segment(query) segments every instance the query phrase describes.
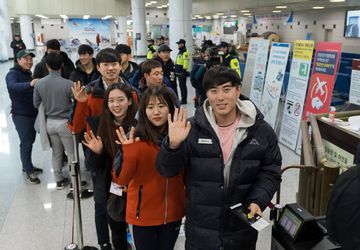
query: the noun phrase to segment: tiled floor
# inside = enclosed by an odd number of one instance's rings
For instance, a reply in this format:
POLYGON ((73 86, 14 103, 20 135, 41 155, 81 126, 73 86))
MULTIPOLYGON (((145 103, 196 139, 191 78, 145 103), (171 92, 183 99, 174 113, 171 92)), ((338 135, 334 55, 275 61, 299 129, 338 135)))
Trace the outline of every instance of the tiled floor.
MULTIPOLYGON (((38 137, 35 143, 33 151, 33 161, 35 165, 44 169, 44 173, 39 176, 41 180, 41 185, 32 185, 27 182, 22 174, 18 148, 19 140, 11 119, 10 110, 10 103, 5 82, 5 76, 13 62, 0 63, 0 78, 3 82, 0 86, 0 208, 0 250, 63 250, 65 245, 71 242, 72 201, 66 198, 68 188, 60 191, 55 189, 55 183, 51 168, 51 151, 42 151, 38 137)), ((94 211, 92 198, 81 201, 84 241, 85 245, 97 246, 94 222, 94 211)), ((294 202, 298 181, 298 171, 291 170, 283 176, 282 191, 282 204, 294 202)), ((271 227, 260 233, 257 249, 270 249, 271 239, 271 227)), ((299 162, 299 157, 285 147, 281 147, 283 155, 283 166, 299 162)), ((180 236, 176 246, 177 250, 184 249, 184 237, 180 236)), ((83 170, 81 178, 89 180, 89 173, 83 170)), ((193 113, 193 106, 188 103, 189 114, 193 113)), ((189 100, 194 93, 193 89, 189 87, 189 100)), ((76 55, 71 55, 72 60, 76 60, 76 55)))

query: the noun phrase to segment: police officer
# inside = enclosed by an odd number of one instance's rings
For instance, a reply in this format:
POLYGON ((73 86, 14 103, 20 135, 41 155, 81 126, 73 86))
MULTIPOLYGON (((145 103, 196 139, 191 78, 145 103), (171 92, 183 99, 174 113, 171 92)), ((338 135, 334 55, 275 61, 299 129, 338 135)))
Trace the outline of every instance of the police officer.
POLYGON ((153 39, 149 39, 147 40, 148 44, 147 55, 147 59, 153 59, 154 55, 154 54, 156 51, 156 49, 154 43, 155 43, 153 39))
POLYGON ((163 70, 163 78, 164 84, 172 88, 177 96, 178 96, 177 90, 177 86, 175 74, 175 66, 171 58, 170 57, 170 53, 172 50, 168 45, 164 44, 160 46, 159 46, 157 55, 154 59, 160 62, 162 66, 163 70))
POLYGON ((189 73, 190 69, 190 62, 189 64, 190 59, 190 55, 188 51, 185 46, 186 42, 184 39, 181 39, 177 42, 179 51, 176 60, 175 66, 176 76, 178 77, 181 94, 181 104, 187 104, 187 95, 186 78, 189 73))
POLYGON ((242 78, 240 70, 240 60, 236 54, 235 51, 230 51, 229 48, 229 44, 226 42, 221 42, 219 46, 218 44, 218 51, 223 53, 222 57, 223 59, 223 64, 228 67, 234 70, 239 74, 240 78, 242 78))

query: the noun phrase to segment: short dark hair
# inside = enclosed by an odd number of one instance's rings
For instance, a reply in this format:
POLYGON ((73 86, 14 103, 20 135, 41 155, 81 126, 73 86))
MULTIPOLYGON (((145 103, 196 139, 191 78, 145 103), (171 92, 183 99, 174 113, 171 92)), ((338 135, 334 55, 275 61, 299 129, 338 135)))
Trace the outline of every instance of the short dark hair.
POLYGON ((206 93, 210 88, 211 88, 219 86, 230 81, 232 86, 241 86, 241 80, 237 72, 234 70, 224 66, 219 66, 221 67, 214 67, 210 69, 205 73, 203 81, 203 87, 206 93))
POLYGON ((60 42, 56 39, 50 39, 52 40, 48 40, 46 43, 46 45, 47 49, 60 50, 61 44, 60 46, 60 42))
POLYGON ((146 114, 146 108, 151 99, 155 97, 158 98, 159 101, 167 106, 172 117, 173 117, 175 110, 175 103, 173 98, 171 94, 166 86, 162 85, 163 86, 159 86, 152 88, 147 88, 142 97, 140 102, 139 109, 139 121, 138 126, 136 132, 136 136, 140 137, 144 140, 151 142, 155 144, 159 144, 161 142, 160 139, 162 136, 167 134, 168 129, 168 122, 164 122, 165 129, 160 129, 154 126, 149 120, 146 114))
POLYGON ((96 64, 99 65, 101 64, 99 63, 108 62, 106 63, 113 62, 119 62, 121 65, 121 58, 119 54, 115 49, 111 48, 107 48, 100 50, 96 56, 96 64))
POLYGON ((83 45, 80 45, 78 49, 78 53, 79 55, 86 54, 86 53, 90 55, 93 55, 94 54, 94 50, 93 49, 90 45, 86 44, 81 44, 83 45))
POLYGON ((119 54, 131 54, 131 49, 128 45, 124 44, 120 44, 116 46, 115 48, 116 52, 117 50, 119 54))
POLYGON ((44 59, 46 64, 50 69, 55 70, 60 70, 63 64, 63 58, 61 54, 55 53, 50 53, 46 55, 45 59, 44 59))
POLYGON ((144 73, 150 74, 151 70, 155 68, 160 68, 158 67, 162 68, 162 66, 160 62, 156 60, 152 59, 144 61, 141 65, 141 70, 142 74, 146 74, 144 73))

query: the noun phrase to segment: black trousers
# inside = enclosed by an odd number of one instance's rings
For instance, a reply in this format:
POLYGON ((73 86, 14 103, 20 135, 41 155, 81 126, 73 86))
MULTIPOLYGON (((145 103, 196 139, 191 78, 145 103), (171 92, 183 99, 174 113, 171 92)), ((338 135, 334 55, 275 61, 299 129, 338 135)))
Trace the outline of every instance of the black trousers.
POLYGON ((108 216, 107 212, 106 203, 95 202, 95 219, 96 231, 99 245, 105 244, 110 242, 109 235, 109 231, 108 227, 110 227, 111 231, 112 244, 115 250, 127 250, 127 240, 126 223, 125 221, 121 222, 115 221, 108 216))
POLYGON ((181 224, 181 220, 169 223, 157 226, 133 226, 133 234, 136 250, 169 250, 174 249, 175 244, 178 237, 179 232, 181 224))
POLYGON ((181 102, 185 103, 186 101, 187 103, 187 90, 186 81, 187 77, 186 76, 186 72, 182 73, 182 74, 178 76, 179 83, 181 95, 181 102))

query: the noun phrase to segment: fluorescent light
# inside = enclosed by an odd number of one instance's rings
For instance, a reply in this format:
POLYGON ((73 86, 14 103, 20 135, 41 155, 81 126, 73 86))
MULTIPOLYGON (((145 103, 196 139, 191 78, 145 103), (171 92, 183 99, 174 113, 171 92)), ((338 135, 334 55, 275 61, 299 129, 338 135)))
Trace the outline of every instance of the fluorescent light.
POLYGON ((158 2, 156 1, 150 1, 151 4, 156 4, 158 2))
POLYGON ((211 16, 205 16, 205 20, 206 19, 210 20, 211 18, 211 16))
POLYGON ((311 8, 315 9, 324 9, 326 7, 320 6, 315 6, 311 8))
POLYGON ((47 189, 55 189, 56 187, 56 183, 55 182, 53 183, 48 183, 47 185, 47 189))
POLYGON ((279 10, 274 10, 271 12, 276 13, 281 13, 283 11, 279 10))
POLYGON ((60 17, 64 19, 68 19, 68 16, 66 15, 60 15, 60 17))
POLYGON ((157 6, 158 9, 162 9, 164 7, 162 6, 157 6))
POLYGON ((274 8, 279 9, 286 9, 288 7, 286 6, 277 6, 274 8))
POLYGON ((330 2, 345 2, 347 0, 330 0, 330 2))
POLYGON ((250 13, 245 13, 242 15, 249 16, 253 14, 250 13))
POLYGON ((213 15, 213 17, 214 19, 218 19, 220 17, 217 15, 213 15))
POLYGON ((52 208, 52 203, 44 203, 43 205, 46 211, 47 210, 48 210, 52 208))
POLYGON ((36 14, 35 16, 39 17, 40 18, 47 19, 49 18, 45 16, 40 14, 36 14))
POLYGON ((13 20, 14 20, 14 17, 11 17, 8 19, 13 20))
POLYGON ((103 17, 100 19, 104 20, 108 19, 112 17, 112 15, 108 15, 103 17))
POLYGON ((230 17, 236 18, 238 16, 236 15, 231 15, 230 17))
POLYGON ((220 17, 222 17, 224 19, 228 17, 225 15, 220 17))
POLYGON ((250 10, 241 10, 241 13, 246 13, 250 12, 250 10))
POLYGON ((83 19, 89 19, 90 15, 85 15, 84 14, 83 19))
POLYGON ((220 16, 225 14, 221 12, 217 13, 216 14, 220 16))

